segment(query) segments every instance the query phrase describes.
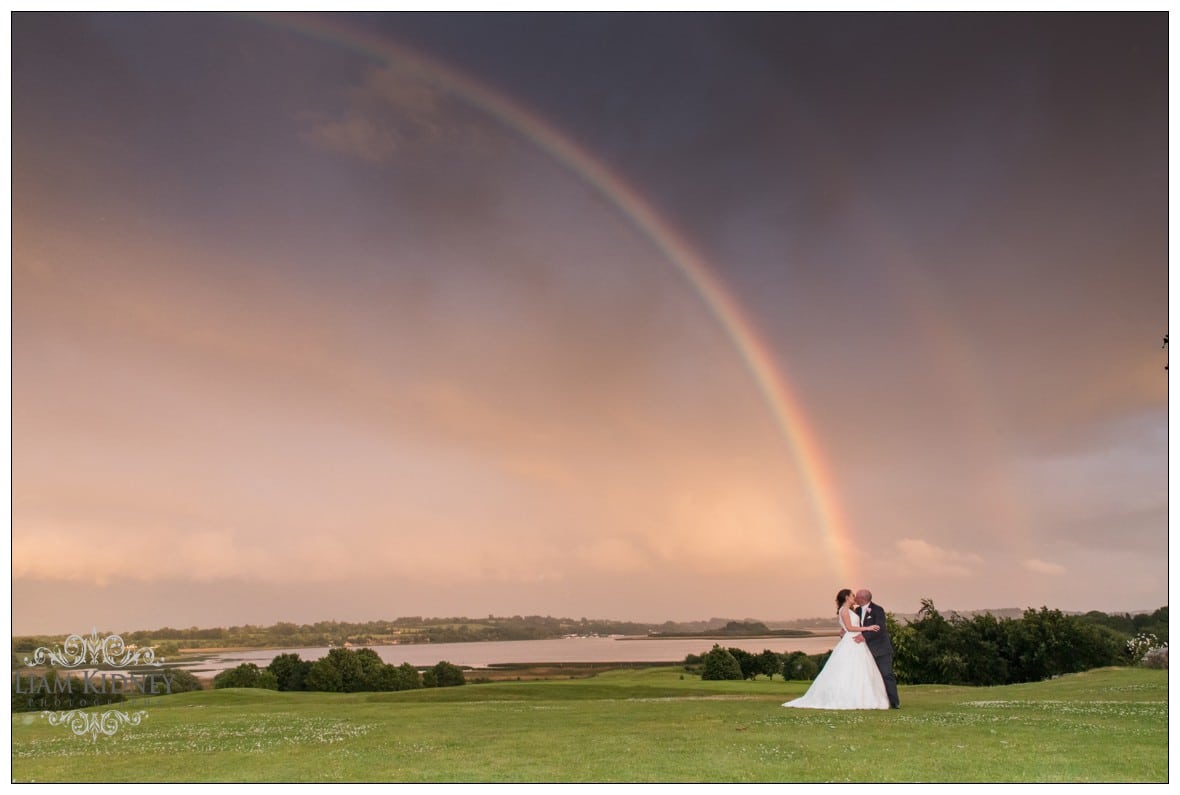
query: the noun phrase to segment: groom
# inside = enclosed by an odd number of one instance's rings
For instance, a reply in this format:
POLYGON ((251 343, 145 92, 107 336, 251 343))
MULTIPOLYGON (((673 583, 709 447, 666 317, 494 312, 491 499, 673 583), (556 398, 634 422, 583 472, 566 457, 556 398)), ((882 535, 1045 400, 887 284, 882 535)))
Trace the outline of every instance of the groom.
POLYGON ((872 593, 867 589, 859 589, 854 596, 862 626, 876 624, 880 626, 880 631, 859 633, 854 641, 867 643, 881 674, 891 708, 899 708, 896 680, 892 670, 893 649, 886 625, 886 614, 883 608, 872 602, 872 593))

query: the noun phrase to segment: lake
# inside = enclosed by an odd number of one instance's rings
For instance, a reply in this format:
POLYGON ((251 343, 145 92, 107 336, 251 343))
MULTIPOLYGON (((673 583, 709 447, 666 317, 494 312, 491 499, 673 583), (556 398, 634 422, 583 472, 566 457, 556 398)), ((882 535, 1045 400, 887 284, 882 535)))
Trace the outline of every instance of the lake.
MULTIPOLYGON (((791 638, 739 638, 722 640, 703 638, 651 638, 612 636, 607 637, 576 637, 540 640, 388 645, 370 647, 387 663, 398 665, 407 662, 416 667, 427 667, 444 660, 461 667, 484 668, 497 664, 513 663, 651 662, 656 663, 681 663, 688 654, 704 654, 716 643, 728 648, 740 648, 755 654, 767 649, 780 653, 802 651, 808 654, 821 654, 831 649, 839 639, 834 636, 791 638)), ((254 649, 211 653, 202 659, 185 662, 178 666, 204 678, 249 661, 263 668, 281 653, 296 653, 304 660, 316 660, 327 655, 328 647, 280 649, 254 649)))

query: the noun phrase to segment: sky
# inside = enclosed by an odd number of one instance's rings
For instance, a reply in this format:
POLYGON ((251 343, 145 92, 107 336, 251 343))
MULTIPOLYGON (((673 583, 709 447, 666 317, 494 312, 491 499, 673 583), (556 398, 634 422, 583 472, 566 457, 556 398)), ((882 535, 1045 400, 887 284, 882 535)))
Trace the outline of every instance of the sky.
POLYGON ((753 617, 772 620, 831 615, 837 589, 867 586, 890 612, 1036 607, 1103 612, 1152 610, 1167 603, 1168 27, 1166 14, 385 13, 316 15, 14 13, 11 26, 12 632, 21 634, 437 616, 544 615, 653 621, 753 617))

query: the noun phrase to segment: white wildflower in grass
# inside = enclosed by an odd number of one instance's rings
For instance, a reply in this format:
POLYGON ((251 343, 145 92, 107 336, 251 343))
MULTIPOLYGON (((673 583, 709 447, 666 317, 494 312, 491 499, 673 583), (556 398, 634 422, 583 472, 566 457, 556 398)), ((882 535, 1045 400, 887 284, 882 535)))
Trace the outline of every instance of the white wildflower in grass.
POLYGON ((626 672, 567 683, 507 684, 445 692, 420 691, 393 695, 208 692, 169 697, 146 723, 96 743, 13 714, 11 754, 13 781, 269 781, 279 777, 289 781, 508 782, 662 781, 731 782, 945 781, 950 782, 1167 782, 1168 671, 1133 667, 1112 667, 1050 681, 989 688, 904 686, 901 711, 782 710, 779 705, 798 688, 776 682, 746 682, 740 687, 679 680, 679 669, 626 672), (867 748, 879 750, 870 772, 849 773, 847 759, 863 757, 867 748), (683 699, 669 698, 669 684, 683 688, 683 699))
POLYGON ((14 748, 14 756, 35 758, 103 754, 120 755, 133 754, 218 753, 228 751, 262 753, 281 747, 331 745, 364 735, 370 727, 339 719, 274 714, 239 723, 226 722, 218 725, 182 724, 160 729, 148 729, 113 737, 101 747, 89 747, 72 741, 73 737, 51 738, 30 746, 14 748))

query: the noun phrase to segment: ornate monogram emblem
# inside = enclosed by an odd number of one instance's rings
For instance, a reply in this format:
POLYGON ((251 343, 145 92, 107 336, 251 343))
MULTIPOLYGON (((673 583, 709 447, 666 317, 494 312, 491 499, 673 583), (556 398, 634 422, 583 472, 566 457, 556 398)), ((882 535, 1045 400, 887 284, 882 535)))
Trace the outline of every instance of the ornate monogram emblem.
POLYGON ((54 726, 67 725, 76 736, 90 735, 92 740, 97 740, 98 735, 113 736, 123 724, 137 726, 147 713, 143 710, 130 713, 117 710, 107 710, 100 713, 87 712, 80 710, 68 711, 43 711, 42 715, 48 718, 49 723, 54 726))
POLYGON ((113 634, 100 639, 95 628, 88 639, 74 633, 70 635, 62 645, 55 648, 38 647, 35 651, 32 659, 25 657, 26 666, 50 664, 68 668, 75 668, 88 664, 121 668, 138 665, 160 666, 164 658, 157 660, 153 648, 129 650, 121 637, 113 634))
POLYGON ((131 649, 118 634, 100 637, 95 628, 89 637, 72 633, 59 647, 37 647, 31 658, 25 656, 25 667, 46 666, 70 669, 82 669, 81 691, 76 693, 77 679, 15 673, 15 692, 57 699, 60 705, 64 696, 79 696, 78 700, 65 700, 73 708, 66 710, 42 710, 41 714, 54 726, 66 726, 78 737, 89 735, 93 741, 100 736, 113 736, 123 725, 138 726, 146 714, 146 710, 128 711, 109 709, 98 712, 80 709, 78 703, 100 706, 122 701, 128 695, 159 695, 161 683, 165 692, 170 692, 171 677, 164 674, 127 672, 105 673, 100 669, 140 667, 161 668, 164 658, 157 658, 153 648, 131 649))

